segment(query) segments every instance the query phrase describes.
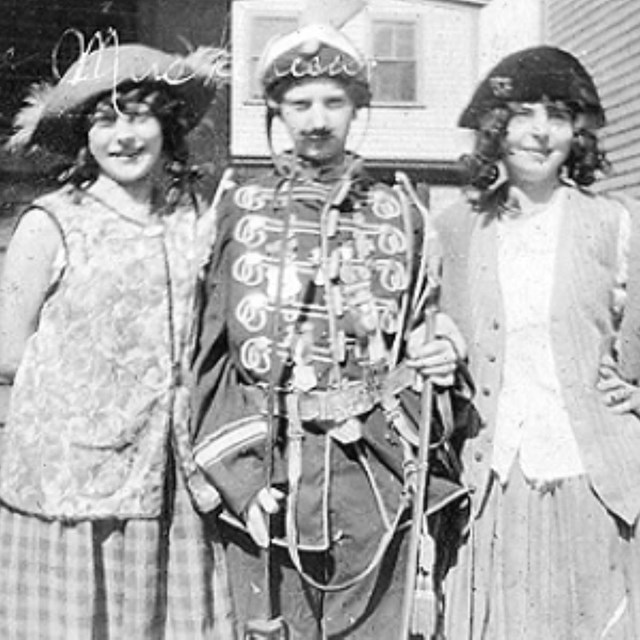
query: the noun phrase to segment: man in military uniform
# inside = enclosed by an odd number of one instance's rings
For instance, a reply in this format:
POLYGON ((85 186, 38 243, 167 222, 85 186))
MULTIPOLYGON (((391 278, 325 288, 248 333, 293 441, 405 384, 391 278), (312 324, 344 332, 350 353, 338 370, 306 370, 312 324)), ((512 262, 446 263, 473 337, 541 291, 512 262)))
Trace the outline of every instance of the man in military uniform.
MULTIPOLYGON (((361 54, 341 32, 327 25, 311 24, 271 42, 263 56, 259 73, 267 104, 267 123, 279 116, 292 141, 292 151, 274 157, 274 170, 229 190, 220 203, 218 236, 206 282, 196 374, 195 459, 221 494, 233 593, 241 626, 262 615, 282 615, 294 639, 335 638, 391 638, 397 636, 406 563, 412 464, 419 422, 419 371, 441 386, 451 385, 465 347, 444 317, 436 316, 436 339, 424 341, 424 303, 431 295, 428 221, 411 202, 410 193, 381 184, 373 184, 364 170, 362 160, 345 149, 352 120, 371 101, 367 67, 361 54)), ((432 475, 432 510, 462 494, 459 486, 432 475)))

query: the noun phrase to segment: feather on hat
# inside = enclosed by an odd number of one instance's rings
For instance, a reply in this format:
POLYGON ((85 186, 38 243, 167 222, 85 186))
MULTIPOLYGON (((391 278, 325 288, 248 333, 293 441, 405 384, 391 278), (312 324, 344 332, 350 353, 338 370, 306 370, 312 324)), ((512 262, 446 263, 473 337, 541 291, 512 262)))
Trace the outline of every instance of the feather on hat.
POLYGON ((102 95, 114 92, 123 84, 157 84, 180 99, 185 107, 185 125, 189 130, 199 122, 214 98, 217 88, 228 76, 229 55, 221 48, 202 47, 185 56, 170 54, 144 45, 126 44, 99 48, 82 54, 69 68, 57 84, 41 83, 32 86, 24 106, 14 118, 14 132, 6 144, 11 151, 25 150, 38 145, 55 153, 74 156, 84 143, 77 123, 90 104, 102 95))

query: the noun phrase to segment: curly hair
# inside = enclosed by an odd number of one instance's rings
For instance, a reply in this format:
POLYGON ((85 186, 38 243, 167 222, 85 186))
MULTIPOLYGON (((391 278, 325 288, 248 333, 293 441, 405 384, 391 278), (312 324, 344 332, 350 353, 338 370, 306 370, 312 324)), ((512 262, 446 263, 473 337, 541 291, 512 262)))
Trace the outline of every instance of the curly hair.
MULTIPOLYGON (((472 153, 463 155, 461 159, 471 185, 481 191, 489 189, 496 181, 500 174, 498 166, 504 155, 502 144, 507 132, 507 127, 512 115, 512 110, 505 106, 500 106, 487 111, 481 119, 479 128, 476 132, 475 145, 472 153)), ((594 182, 598 171, 605 172, 610 168, 605 153, 600 149, 597 136, 588 128, 576 128, 569 155, 565 163, 566 177, 581 186, 589 186, 594 182)), ((574 117, 578 113, 573 109, 574 117)))
POLYGON ((123 108, 130 103, 143 101, 148 104, 154 117, 159 121, 163 136, 163 151, 166 157, 165 172, 168 179, 165 196, 169 202, 175 202, 198 172, 197 168, 189 166, 189 154, 186 138, 188 127, 185 115, 185 104, 161 86, 153 83, 121 85, 115 95, 111 93, 103 94, 86 105, 78 120, 78 127, 85 144, 78 150, 74 162, 59 177, 60 182, 69 183, 79 188, 86 188, 97 179, 100 169, 88 146, 88 133, 92 125, 91 117, 98 105, 106 102, 110 105, 116 104, 117 108, 123 108))

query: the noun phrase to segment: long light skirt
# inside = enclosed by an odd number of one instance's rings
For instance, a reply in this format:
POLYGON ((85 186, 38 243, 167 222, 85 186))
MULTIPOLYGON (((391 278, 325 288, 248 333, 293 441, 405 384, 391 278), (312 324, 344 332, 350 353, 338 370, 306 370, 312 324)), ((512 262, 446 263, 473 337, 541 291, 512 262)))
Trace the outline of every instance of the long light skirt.
POLYGON ((184 490, 179 488, 176 495, 171 526, 159 520, 96 521, 71 524, 45 521, 22 515, 0 505, 0 638, 7 640, 175 640, 234 639, 224 555, 211 522, 208 527, 193 510, 184 490))
POLYGON ((461 551, 458 563, 447 578, 446 627, 448 640, 640 640, 640 629, 637 625, 640 594, 640 547, 630 528, 616 521, 594 494, 585 477, 567 479, 545 490, 531 488, 516 465, 506 489, 494 482, 484 510, 474 524, 470 539, 461 551))

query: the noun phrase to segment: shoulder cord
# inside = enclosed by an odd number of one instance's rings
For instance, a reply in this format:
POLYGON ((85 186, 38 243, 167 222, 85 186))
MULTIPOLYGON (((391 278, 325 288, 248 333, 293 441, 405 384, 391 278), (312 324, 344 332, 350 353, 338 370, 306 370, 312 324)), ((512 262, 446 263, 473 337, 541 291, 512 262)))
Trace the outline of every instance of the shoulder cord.
POLYGON ((414 289, 411 306, 414 317, 414 322, 426 303, 426 297, 433 293, 432 287, 428 281, 429 272, 428 265, 429 231, 432 224, 429 219, 430 213, 427 207, 420 199, 407 175, 399 170, 396 174, 396 179, 399 184, 401 192, 420 213, 423 221, 423 226, 422 243, 419 267, 418 268, 418 280, 414 289))
MULTIPOLYGON (((410 301, 410 296, 407 292, 403 297, 401 309, 399 311, 400 328, 397 332, 393 344, 390 362, 391 366, 397 366, 399 362, 402 343, 406 341, 411 330, 416 320, 415 297, 415 292, 419 290, 422 285, 423 271, 423 262, 426 262, 426 239, 423 232, 421 247, 421 258, 417 281, 413 293, 414 299, 410 301), (408 317, 411 312, 412 318, 408 317)), ((400 200, 403 219, 406 226, 407 248, 406 252, 408 267, 407 271, 410 277, 414 275, 415 263, 414 227, 407 196, 401 187, 406 185, 402 181, 400 187, 396 186, 396 192, 400 200)))
POLYGON ((341 373, 339 364, 342 359, 341 349, 336 322, 336 305, 333 286, 329 252, 329 239, 334 235, 336 230, 332 227, 338 223, 332 218, 332 212, 337 205, 341 204, 351 189, 354 172, 358 170, 360 163, 358 159, 354 158, 341 177, 330 191, 320 213, 321 268, 325 290, 324 296, 327 309, 330 342, 332 351, 332 382, 339 385, 341 381, 341 373))
MULTIPOLYGON (((358 459, 368 479, 376 499, 381 516, 386 529, 372 557, 364 569, 344 582, 332 585, 320 583, 307 574, 302 565, 298 545, 297 508, 302 472, 302 443, 304 435, 298 407, 299 393, 292 391, 286 395, 287 412, 288 462, 288 477, 289 491, 286 514, 286 539, 290 558, 299 575, 310 585, 323 592, 337 592, 350 588, 371 574, 380 564, 399 527, 402 517, 411 503, 406 490, 402 495, 401 501, 393 520, 389 522, 370 469, 360 447, 356 447, 358 459)), ((321 239, 323 278, 325 286, 325 296, 328 309, 330 333, 333 344, 337 342, 334 308, 330 287, 330 281, 328 247, 328 217, 332 207, 343 199, 351 184, 351 176, 349 171, 334 188, 328 197, 321 213, 321 239)), ((333 357, 335 382, 340 382, 339 360, 335 351, 333 357)))
MULTIPOLYGON (((274 448, 276 443, 275 426, 276 393, 278 369, 275 364, 280 326, 280 317, 282 302, 287 254, 287 245, 291 224, 293 192, 293 176, 287 180, 280 180, 274 188, 274 195, 271 206, 275 215, 278 199, 278 193, 283 186, 287 184, 286 202, 284 208, 285 214, 282 235, 282 245, 278 262, 278 274, 276 290, 276 298, 274 302, 274 322, 272 332, 272 339, 269 349, 271 366, 268 385, 267 406, 267 432, 265 446, 265 487, 267 491, 271 490, 274 462, 274 448)), ((272 549, 271 536, 271 513, 264 511, 264 515, 268 534, 267 539, 267 546, 264 552, 265 556, 264 571, 264 591, 266 599, 266 613, 268 618, 272 618, 273 610, 271 599, 271 553, 272 549)))
POLYGON ((306 573, 302 565, 298 545, 298 533, 296 507, 299 493, 302 467, 302 440, 304 436, 298 409, 298 394, 291 393, 286 396, 287 405, 289 452, 289 498, 287 502, 286 523, 286 537, 288 550, 292 562, 298 573, 308 584, 321 591, 331 593, 345 590, 353 586, 371 574, 381 563, 400 525, 401 520, 411 501, 407 492, 403 491, 400 504, 392 521, 388 521, 380 497, 375 488, 375 484, 371 471, 359 445, 356 446, 358 459, 366 474, 377 501, 381 516, 386 528, 380 539, 378 546, 367 565, 357 574, 339 584, 322 584, 306 573))
POLYGON ((347 186, 343 190, 343 181, 338 182, 331 191, 320 213, 321 270, 323 278, 325 303, 327 307, 327 317, 328 321, 332 363, 331 374, 331 383, 339 385, 341 381, 340 363, 342 359, 341 353, 343 342, 339 339, 336 318, 336 312, 329 253, 329 238, 333 236, 336 230, 331 228, 337 223, 332 222, 335 213, 334 205, 339 204, 341 198, 350 186, 351 181, 349 175, 343 178, 347 186))
MULTIPOLYGON (((439 295, 440 280, 440 273, 433 274, 429 266, 429 234, 432 227, 429 210, 419 197, 407 175, 399 170, 396 174, 396 179, 406 195, 422 216, 423 222, 423 241, 419 266, 418 277, 411 305, 414 323, 430 302, 436 302, 439 295), (435 278, 434 283, 428 281, 435 278)), ((454 430, 454 421, 453 410, 449 393, 434 389, 434 395, 443 425, 443 434, 437 443, 430 445, 430 449, 443 445, 455 459, 458 457, 450 451, 449 439, 454 430)), ((454 350, 458 354, 456 345, 446 336, 438 336, 450 342, 454 350)), ((406 326, 406 332, 410 331, 411 326, 406 326)))

